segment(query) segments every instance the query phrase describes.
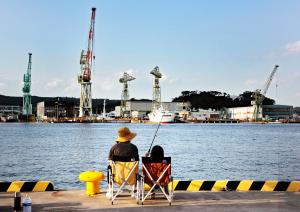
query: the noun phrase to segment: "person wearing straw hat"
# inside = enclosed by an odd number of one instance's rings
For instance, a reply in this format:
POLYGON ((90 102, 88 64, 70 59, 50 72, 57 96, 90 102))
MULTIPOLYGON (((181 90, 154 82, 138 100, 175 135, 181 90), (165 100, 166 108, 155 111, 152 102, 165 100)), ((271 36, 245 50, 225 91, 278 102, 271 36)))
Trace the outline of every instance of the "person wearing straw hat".
POLYGON ((139 158, 138 150, 137 146, 131 143, 132 139, 136 137, 137 134, 133 132, 130 131, 129 128, 125 127, 123 127, 118 130, 118 137, 116 140, 117 144, 114 145, 110 150, 108 159, 111 160, 113 156, 127 157, 131 157, 136 159, 137 161, 139 158))
MULTIPOLYGON (((123 127, 118 130, 118 136, 116 140, 116 145, 112 146, 110 150, 108 159, 112 161, 113 156, 123 157, 127 157, 134 158, 137 162, 139 159, 138 149, 137 146, 131 143, 132 139, 136 137, 137 133, 131 132, 128 127, 123 127)), ((111 198, 111 194, 110 190, 110 186, 107 190, 106 198, 111 198)), ((135 186, 133 185, 131 189, 132 190, 131 195, 133 198, 135 194, 135 186)), ((108 169, 112 168, 111 167, 110 164, 108 169)))

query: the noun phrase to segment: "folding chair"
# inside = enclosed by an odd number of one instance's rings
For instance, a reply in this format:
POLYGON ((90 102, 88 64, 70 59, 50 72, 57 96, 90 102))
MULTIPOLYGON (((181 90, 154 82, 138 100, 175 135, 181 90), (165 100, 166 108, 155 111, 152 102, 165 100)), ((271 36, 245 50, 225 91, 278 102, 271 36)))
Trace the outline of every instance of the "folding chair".
MULTIPOLYGON (((135 197, 137 201, 137 204, 139 204, 140 194, 140 190, 138 181, 139 177, 138 170, 138 165, 139 159, 137 158, 125 157, 113 156, 112 160, 110 161, 110 165, 108 169, 108 188, 110 193, 111 203, 113 206, 113 202, 119 194, 123 192, 126 185, 132 186, 136 186, 136 192, 137 190, 135 197), (116 186, 117 190, 115 192, 114 189, 116 186)), ((134 193, 134 188, 133 191, 134 193)))
POLYGON ((142 157, 142 164, 141 189, 141 201, 143 206, 144 202, 148 196, 150 196, 153 190, 158 187, 169 202, 169 205, 171 205, 173 198, 173 179, 171 175, 171 157, 165 157, 160 159, 156 158, 146 157, 142 157), (149 191, 145 194, 145 184, 147 184, 151 187, 149 191), (169 183, 171 183, 171 186, 169 186, 169 183))

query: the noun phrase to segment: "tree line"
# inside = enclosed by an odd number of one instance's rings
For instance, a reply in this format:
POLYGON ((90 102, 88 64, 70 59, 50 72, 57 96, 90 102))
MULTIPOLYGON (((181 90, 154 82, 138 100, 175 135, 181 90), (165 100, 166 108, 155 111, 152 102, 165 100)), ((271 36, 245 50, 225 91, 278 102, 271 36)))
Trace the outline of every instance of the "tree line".
MULTIPOLYGON (((79 106, 79 98, 71 97, 48 97, 32 96, 31 102, 32 100, 33 111, 36 111, 36 107, 37 103, 44 101, 53 102, 57 102, 69 104, 74 104, 75 106, 79 106)), ((23 106, 23 97, 17 96, 10 96, 0 95, 0 105, 17 106, 23 106)), ((92 99, 93 110, 97 113, 101 113, 103 109, 103 105, 104 99, 92 99)), ((106 99, 106 111, 113 111, 115 108, 115 106, 120 105, 120 100, 116 100, 106 99)))
MULTIPOLYGON (((182 91, 180 96, 173 98, 172 102, 185 102, 189 101, 191 103, 191 107, 194 108, 212 109, 219 110, 223 108, 251 106, 251 100, 254 100, 251 96, 253 92, 249 91, 246 91, 236 97, 231 97, 233 96, 224 92, 214 91, 182 91)), ((263 105, 273 105, 275 102, 275 100, 266 97, 263 102, 263 105)))
MULTIPOLYGON (((214 91, 182 91, 180 95, 172 99, 173 102, 185 102, 189 101, 192 108, 214 109, 219 110, 222 108, 237 107, 250 106, 253 99, 251 96, 253 92, 249 91, 246 91, 234 98, 231 95, 224 92, 214 91)), ((68 103, 72 103, 75 105, 79 105, 79 98, 69 97, 44 97, 32 96, 32 104, 35 109, 37 102, 48 101, 62 101, 68 103)), ((8 96, 0 95, 0 105, 16 105, 23 106, 23 98, 21 97, 8 96)), ((93 111, 100 113, 103 109, 103 103, 104 99, 92 99, 93 111)), ((106 110, 110 111, 114 110, 115 106, 120 105, 120 100, 106 100, 106 110)), ((263 102, 263 105, 272 105, 276 102, 274 100, 266 97, 263 102)), ((131 101, 152 101, 147 99, 139 99, 132 98, 131 101)))

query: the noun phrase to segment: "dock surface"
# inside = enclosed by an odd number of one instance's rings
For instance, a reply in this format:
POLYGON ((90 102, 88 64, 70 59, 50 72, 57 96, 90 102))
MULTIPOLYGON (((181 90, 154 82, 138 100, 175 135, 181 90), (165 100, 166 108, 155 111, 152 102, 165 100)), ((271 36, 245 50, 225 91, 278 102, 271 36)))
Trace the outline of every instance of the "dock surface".
MULTIPOLYGON (((229 211, 241 211, 245 212, 260 211, 266 212, 281 211, 300 211, 300 192, 215 192, 175 192, 175 196, 172 204, 170 207, 167 201, 159 196, 158 195, 154 201, 150 199, 145 201, 144 205, 137 205, 135 200, 133 199, 125 193, 114 201, 114 206, 105 196, 105 192, 91 197, 86 196, 84 190, 70 190, 68 191, 42 192, 31 192, 27 194, 32 198, 32 211, 87 211, 91 212, 100 211, 132 211, 147 212, 160 210, 160 212, 193 211, 229 211)), ((13 199, 14 193, 0 193, 0 212, 8 212, 12 211, 13 199)), ((27 193, 22 193, 22 198, 25 194, 27 193)))

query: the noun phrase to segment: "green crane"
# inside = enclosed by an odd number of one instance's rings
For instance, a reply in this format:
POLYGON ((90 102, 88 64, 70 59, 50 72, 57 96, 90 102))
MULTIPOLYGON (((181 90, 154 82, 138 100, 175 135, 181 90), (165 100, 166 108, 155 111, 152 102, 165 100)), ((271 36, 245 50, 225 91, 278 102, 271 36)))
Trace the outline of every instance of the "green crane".
POLYGON ((23 89, 23 115, 32 115, 32 111, 31 96, 30 92, 31 88, 31 63, 32 53, 27 53, 29 54, 29 58, 27 71, 24 75, 23 79, 24 85, 22 91, 23 89))

